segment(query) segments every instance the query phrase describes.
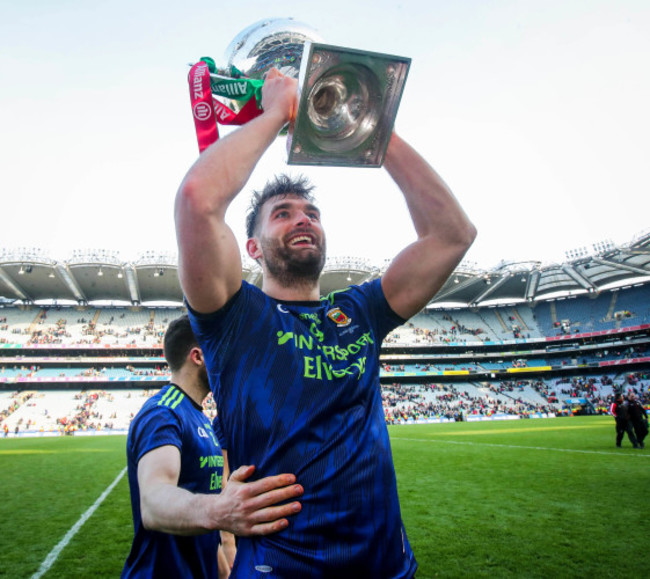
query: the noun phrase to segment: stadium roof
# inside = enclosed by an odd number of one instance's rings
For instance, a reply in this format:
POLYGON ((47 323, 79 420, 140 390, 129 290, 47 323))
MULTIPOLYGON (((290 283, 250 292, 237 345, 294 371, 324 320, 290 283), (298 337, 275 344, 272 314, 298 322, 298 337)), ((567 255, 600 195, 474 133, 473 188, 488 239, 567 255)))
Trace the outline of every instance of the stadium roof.
MULTIPOLYGON (((32 249, 0 250, 0 303, 34 303, 47 302, 87 304, 101 302, 124 304, 182 303, 182 293, 177 274, 177 256, 147 251, 134 262, 123 262, 117 252, 102 250, 76 251, 69 261, 57 261, 46 256, 41 250, 32 249)), ((526 301, 532 302, 567 295, 598 292, 616 286, 650 282, 650 231, 625 245, 601 244, 590 251, 583 248, 570 254, 566 262, 553 264, 537 262, 503 262, 492 269, 486 271, 465 263, 459 266, 431 302, 428 307, 477 306, 526 301)), ((328 259, 321 277, 322 294, 354 284, 362 283, 380 277, 389 262, 377 267, 362 258, 342 257, 328 259)), ((244 280, 261 286, 261 269, 254 263, 244 259, 244 280)))

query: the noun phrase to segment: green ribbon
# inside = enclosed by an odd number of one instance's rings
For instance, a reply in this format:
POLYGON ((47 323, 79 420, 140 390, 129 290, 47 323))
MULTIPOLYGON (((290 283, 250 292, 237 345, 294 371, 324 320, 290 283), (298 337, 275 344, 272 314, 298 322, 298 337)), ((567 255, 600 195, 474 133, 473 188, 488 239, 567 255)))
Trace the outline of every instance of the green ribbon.
POLYGON ((217 70, 215 62, 211 57, 202 57, 198 60, 200 60, 204 62, 208 65, 208 68, 211 73, 217 73, 217 70))
MULTIPOLYGON (((235 67, 231 66, 231 74, 233 78, 211 78, 210 81, 213 94, 230 99, 244 101, 255 98, 258 106, 261 106, 261 92, 264 81, 255 79, 243 78, 243 74, 235 67)), ((214 60, 209 57, 200 57, 207 64, 211 73, 218 74, 217 68, 214 60)))

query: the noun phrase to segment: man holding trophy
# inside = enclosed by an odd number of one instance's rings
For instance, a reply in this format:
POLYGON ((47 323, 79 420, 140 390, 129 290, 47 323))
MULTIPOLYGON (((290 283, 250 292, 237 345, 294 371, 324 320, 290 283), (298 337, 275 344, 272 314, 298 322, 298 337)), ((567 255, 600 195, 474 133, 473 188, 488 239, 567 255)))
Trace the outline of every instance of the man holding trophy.
MULTIPOLYGON (((179 255, 179 274, 193 327, 205 356, 231 472, 243 465, 255 465, 259 477, 290 471, 304 490, 301 509, 280 532, 262 537, 240 537, 231 577, 326 578, 413 578, 417 565, 403 527, 388 434, 383 413, 379 380, 379 357, 382 340, 392 330, 423 309, 454 270, 475 238, 475 229, 441 178, 413 148, 389 130, 383 164, 405 198, 418 238, 395 258, 382 278, 321 297, 318 278, 325 262, 326 238, 309 184, 280 175, 254 196, 248 220, 247 252, 263 268, 262 290, 242 280, 242 262, 235 236, 225 221, 226 209, 245 186, 257 163, 285 125, 300 116, 298 82, 273 68, 266 76, 262 89, 262 113, 205 149, 184 178, 176 198, 175 215, 179 255)), ((362 229, 363 215, 353 221, 362 229)))

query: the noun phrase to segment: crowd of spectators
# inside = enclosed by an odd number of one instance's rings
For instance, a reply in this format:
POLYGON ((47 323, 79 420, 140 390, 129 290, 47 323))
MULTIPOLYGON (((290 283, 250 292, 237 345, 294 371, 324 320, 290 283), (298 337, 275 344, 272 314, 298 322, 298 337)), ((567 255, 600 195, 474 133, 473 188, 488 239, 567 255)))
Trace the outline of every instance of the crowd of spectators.
MULTIPOLYGON (((110 370, 107 366, 97 367, 95 366, 85 367, 77 369, 69 365, 64 369, 59 369, 58 378, 105 378, 109 376, 110 370)), ((0 366, 0 378, 10 370, 14 378, 37 378, 39 371, 43 370, 42 366, 36 364, 27 365, 0 366)), ((138 368, 130 364, 123 368, 134 377, 166 377, 170 375, 168 368, 159 364, 153 367, 138 368)), ((50 372, 47 376, 53 376, 50 372)))
POLYGON ((555 389, 548 392, 548 398, 552 400, 558 397, 584 398, 591 404, 597 413, 606 414, 613 400, 613 394, 618 391, 629 392, 634 392, 644 406, 650 406, 650 387, 648 383, 650 379, 650 372, 640 371, 627 373, 621 383, 615 383, 610 375, 585 377, 584 376, 559 378, 554 381, 555 389))
MULTIPOLYGON (((75 398, 79 403, 75 409, 76 413, 70 417, 64 416, 56 419, 57 424, 64 433, 72 433, 77 430, 100 430, 105 429, 109 430, 113 428, 113 423, 111 420, 117 417, 117 411, 108 417, 105 417, 93 407, 99 398, 105 398, 109 401, 113 400, 112 394, 105 391, 94 391, 90 393, 83 392, 76 395, 75 398)), ((132 413, 130 418, 134 418, 132 413)))
MULTIPOLYGON (((35 394, 32 392, 15 392, 9 405, 0 411, 0 423, 3 423, 4 436, 8 436, 8 428, 5 420, 32 397, 35 394)), ((18 421, 16 432, 17 434, 22 421, 18 421)))
POLYGON ((462 343, 468 341, 462 336, 471 336, 475 339, 483 340, 487 335, 486 330, 480 327, 472 328, 466 326, 457 320, 454 320, 449 314, 443 314, 442 318, 450 327, 428 328, 417 326, 413 323, 409 322, 389 333, 384 342, 386 344, 393 344, 402 343, 405 341, 415 344, 435 344, 462 343), (405 340, 405 333, 413 337, 409 340, 405 340))
POLYGON ((145 368, 143 369, 134 367, 133 365, 127 365, 126 368, 133 376, 169 376, 170 374, 169 369, 165 366, 158 365, 153 368, 145 368))
MULTIPOLYGON (((475 416, 487 416, 502 415, 526 418, 536 414, 570 415, 574 410, 561 402, 568 397, 588 400, 597 413, 607 413, 615 392, 620 390, 635 393, 645 407, 650 407, 650 373, 636 372, 625 375, 624 382, 615 384, 610 376, 558 378, 550 384, 541 380, 513 380, 479 384, 481 389, 470 390, 447 383, 410 385, 395 383, 382 386, 382 400, 386 421, 390 424, 415 421, 444 419, 454 421, 468 420, 475 416), (543 402, 534 402, 523 396, 527 390, 533 390, 539 394, 543 402)), ((58 433, 70 434, 80 430, 111 430, 121 411, 117 404, 108 414, 98 411, 97 404, 99 399, 113 403, 114 395, 111 391, 100 390, 76 393, 75 398, 78 403, 69 415, 55 417, 58 433)), ((6 437, 9 431, 5 420, 24 404, 31 404, 35 392, 15 392, 10 404, 0 412, 0 423, 6 437)), ((15 433, 39 426, 36 421, 20 419, 12 429, 15 433)), ((216 408, 213 398, 209 395, 204 404, 204 410, 211 419, 216 415, 216 408)), ((142 390, 137 394, 144 402, 156 390, 142 390)), ((132 419, 135 413, 131 410, 127 419, 132 419)), ((44 417, 48 417, 48 411, 44 410, 44 417)))
MULTIPOLYGON (((611 376, 583 376, 563 377, 552 380, 518 380, 484 382, 478 388, 466 390, 449 383, 418 385, 391 384, 383 387, 382 394, 387 422, 391 423, 432 418, 463 420, 473 415, 489 415, 501 414, 527 416, 533 413, 567 413, 561 402, 567 397, 584 398, 599 412, 606 412, 613 392, 621 388, 634 391, 645 405, 650 405, 650 397, 647 386, 650 376, 642 372, 631 372, 624 375, 624 383, 614 383, 611 376), (537 402, 525 394, 531 389, 540 396, 537 402)), ((108 314, 95 310, 92 318, 57 315, 57 308, 43 308, 28 325, 13 328, 6 316, 0 317, 0 343, 6 343, 9 332, 29 337, 25 345, 138 345, 159 346, 170 318, 159 314, 142 323, 127 323, 135 320, 117 312, 108 319, 108 314)), ((420 317, 421 326, 410 321, 387 336, 386 343, 432 344, 461 343, 468 337, 473 341, 487 339, 489 325, 472 327, 444 312, 435 322, 420 317)), ((111 398, 110 392, 81 393, 78 406, 69 416, 56 417, 61 428, 71 431, 82 429, 109 429, 113 427, 118 410, 105 416, 97 410, 97 400, 111 398)), ((66 367, 58 370, 58 378, 107 378, 113 369, 125 369, 134 377, 164 377, 169 375, 165 365, 146 366, 130 363, 104 365, 96 359, 81 367, 82 353, 74 364, 64 363, 66 367)), ((591 361, 614 360, 647 356, 650 348, 644 345, 630 345, 562 354, 549 351, 550 356, 562 356, 561 365, 587 364, 591 361)), ((386 373, 412 371, 421 372, 465 370, 478 371, 482 369, 479 361, 457 363, 451 359, 435 362, 382 363, 382 369, 386 373)), ((14 376, 41 379, 37 374, 43 370, 42 365, 26 362, 0 366, 0 378, 10 369, 14 376)), ((6 419, 32 396, 17 395, 10 405, 0 412, 0 420, 6 433, 6 419)), ((506 359, 503 367, 524 368, 539 361, 512 354, 512 360, 506 359)), ((518 318, 511 316, 502 320, 514 333, 521 332, 518 318)), ((216 412, 213 401, 208 399, 205 410, 213 416, 216 412)), ((35 426, 25 421, 16 424, 22 429, 35 426)), ((43 373, 53 377, 52 370, 43 373)), ((484 318, 476 317, 477 325, 484 318)))
MULTIPOLYGON (((75 408, 75 413, 71 416, 58 417, 56 420, 59 432, 63 434, 74 434, 74 432, 81 430, 93 430, 97 431, 104 430, 112 430, 114 427, 114 421, 117 420, 120 410, 117 406, 107 415, 105 415, 97 409, 97 401, 104 400, 110 403, 114 402, 114 394, 107 391, 80 392, 74 398, 80 402, 75 408)), ((142 398, 142 404, 157 391, 146 389, 137 394, 142 398)), ((130 411, 128 418, 130 422, 134 417, 136 412, 130 411)), ((132 394, 128 393, 128 398, 131 398, 132 394)))
MULTIPOLYGON (((152 320, 137 325, 127 325, 115 323, 115 316, 111 316, 107 323, 99 323, 94 320, 81 317, 76 320, 77 329, 73 332, 68 327, 68 320, 61 318, 51 323, 48 320, 48 308, 40 310, 35 320, 26 327, 14 327, 10 330, 11 335, 28 336, 26 345, 56 345, 77 346, 106 344, 110 345, 127 345, 131 346, 142 345, 160 345, 165 329, 170 319, 166 318, 159 322, 152 320)), ((0 321, 0 331, 9 331, 6 315, 0 321)), ((10 339, 5 336, 0 336, 0 343, 11 343, 10 339)), ((126 314, 122 313, 118 318, 124 319, 126 314)))
POLYGON ((469 416, 517 415, 524 417, 537 413, 544 414, 557 413, 558 409, 550 404, 533 403, 513 394, 518 387, 523 389, 523 385, 517 386, 507 383, 487 384, 487 389, 496 394, 508 394, 507 402, 502 396, 480 395, 474 395, 463 389, 457 388, 450 384, 440 384, 412 385, 394 384, 382 387, 382 397, 386 419, 389 424, 404 421, 434 419, 445 419, 457 421, 466 420, 469 416))

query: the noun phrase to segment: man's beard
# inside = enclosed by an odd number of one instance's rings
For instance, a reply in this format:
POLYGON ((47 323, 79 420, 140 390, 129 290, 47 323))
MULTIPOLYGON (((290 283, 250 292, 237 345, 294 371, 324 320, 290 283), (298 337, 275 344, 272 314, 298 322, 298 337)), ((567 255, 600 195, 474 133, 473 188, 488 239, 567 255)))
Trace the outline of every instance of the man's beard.
POLYGON ((209 392, 211 389, 209 380, 209 376, 205 364, 199 370, 198 377, 201 384, 203 388, 209 392))
POLYGON ((321 247, 317 245, 317 251, 306 251, 281 245, 279 241, 266 238, 262 238, 261 244, 263 260, 269 275, 278 281, 280 285, 287 288, 302 285, 310 286, 318 282, 321 273, 324 266, 326 255, 324 239, 321 247))

